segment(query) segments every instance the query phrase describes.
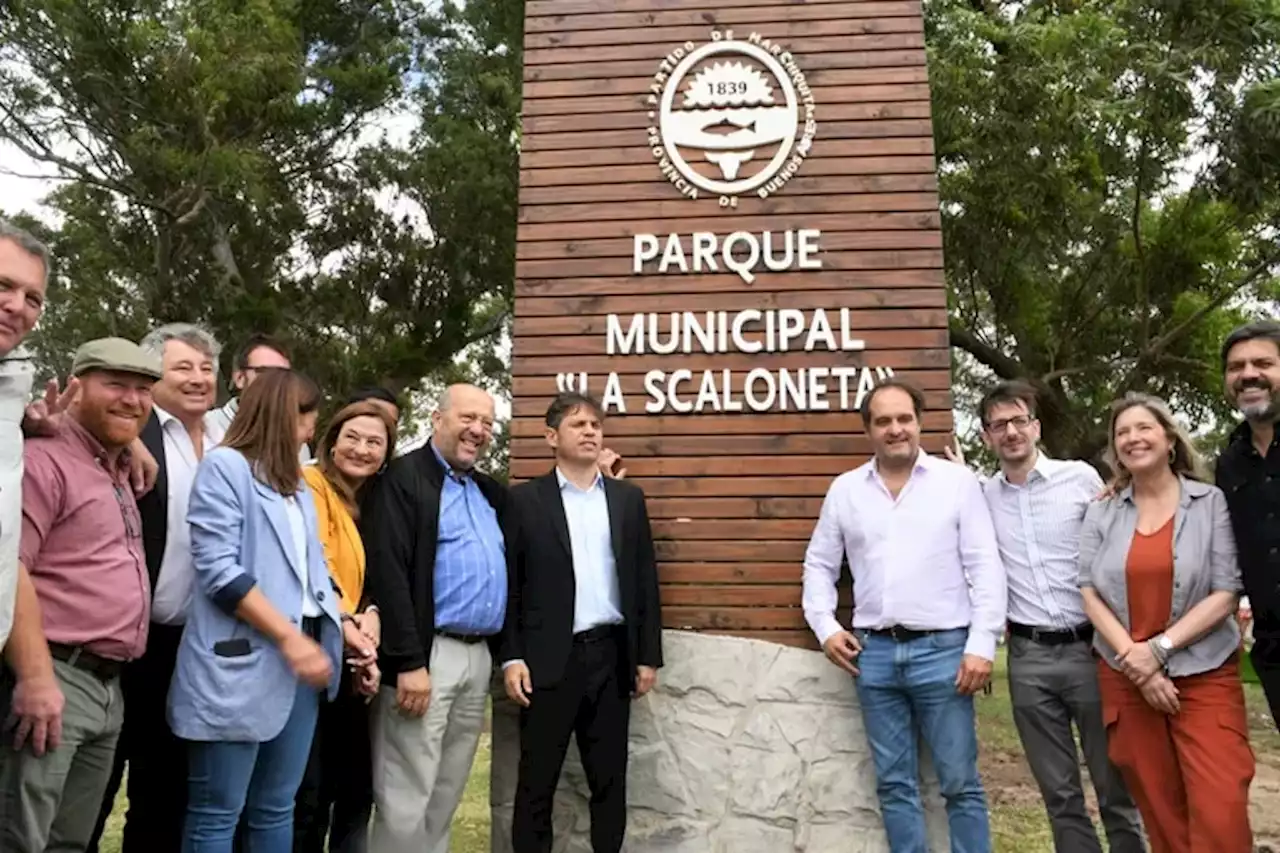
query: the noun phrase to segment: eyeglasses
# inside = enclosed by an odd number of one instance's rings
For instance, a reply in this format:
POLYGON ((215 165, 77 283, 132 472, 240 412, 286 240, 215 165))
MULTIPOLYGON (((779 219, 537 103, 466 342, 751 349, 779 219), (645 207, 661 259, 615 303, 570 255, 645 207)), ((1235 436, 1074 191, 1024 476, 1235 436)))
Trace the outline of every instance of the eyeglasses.
POLYGON ((988 433, 993 435, 997 435, 1006 431, 1009 425, 1013 425, 1019 431, 1028 427, 1034 419, 1028 415, 1020 415, 1014 417, 990 422, 985 427, 988 433))
POLYGON ((140 518, 136 506, 126 501, 123 487, 114 484, 114 491, 125 525, 127 537, 131 539, 141 538, 141 527, 140 518))

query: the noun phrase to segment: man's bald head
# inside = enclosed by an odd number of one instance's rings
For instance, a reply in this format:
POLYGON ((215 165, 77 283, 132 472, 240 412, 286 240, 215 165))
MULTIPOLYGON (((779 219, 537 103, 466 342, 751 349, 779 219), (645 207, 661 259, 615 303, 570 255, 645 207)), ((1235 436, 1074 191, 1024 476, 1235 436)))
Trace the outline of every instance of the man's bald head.
POLYGON ((460 470, 470 470, 491 442, 495 413, 495 404, 492 396, 482 388, 468 383, 458 383, 449 386, 441 393, 431 419, 433 428, 432 443, 451 467, 460 470))

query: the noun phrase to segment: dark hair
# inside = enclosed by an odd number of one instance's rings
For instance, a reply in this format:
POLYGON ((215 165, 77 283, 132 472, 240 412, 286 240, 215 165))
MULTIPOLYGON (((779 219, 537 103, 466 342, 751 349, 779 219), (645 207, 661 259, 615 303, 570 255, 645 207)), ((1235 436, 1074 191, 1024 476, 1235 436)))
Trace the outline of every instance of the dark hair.
POLYGON ((379 400, 394 406, 399 409, 399 403, 395 395, 386 389, 378 386, 371 386, 355 390, 345 402, 344 407, 371 400, 379 400))
POLYGON ((397 438, 397 424, 382 407, 366 399, 345 406, 335 414, 327 426, 318 446, 316 464, 321 473, 338 494, 354 519, 359 520, 358 494, 365 484, 354 484, 348 481, 337 468, 332 457, 332 450, 344 425, 357 417, 373 417, 383 424, 387 432, 387 440, 385 464, 395 449, 397 438))
POLYGON ((1224 341, 1221 350, 1221 368, 1225 372, 1230 350, 1240 343, 1253 340, 1262 339, 1272 341, 1280 351, 1280 322, 1269 320, 1261 320, 1242 325, 1231 332, 1224 341))
POLYGON ((243 371, 249 367, 249 359, 253 352, 260 348, 267 348, 279 354, 285 358, 291 360, 289 351, 278 339, 264 334, 255 334, 248 338, 236 355, 233 366, 235 370, 243 371))
POLYGON ((256 478, 283 496, 298 493, 301 474, 299 458, 298 421, 302 415, 317 410, 320 400, 319 388, 310 379, 293 370, 273 370, 265 373, 247 387, 241 396, 239 405, 222 444, 238 451, 250 461, 256 478))
POLYGON ((1036 407, 1037 393, 1034 387, 1025 381, 1017 380, 1001 382, 986 392, 979 402, 978 411, 980 422, 986 427, 991 408, 999 405, 1022 403, 1031 417, 1036 417, 1036 407))
POLYGON ((601 421, 606 417, 601 404, 589 394, 576 392, 566 392, 558 395, 552 402, 548 408, 545 417, 545 424, 552 429, 558 429, 565 417, 581 407, 588 407, 601 421))
POLYGON ((924 405, 924 395, 916 386, 902 379, 892 377, 882 381, 866 393, 859 410, 863 421, 864 429, 869 429, 870 423, 871 406, 874 399, 881 391, 891 388, 897 388, 907 393, 911 398, 917 421, 922 417, 924 405))

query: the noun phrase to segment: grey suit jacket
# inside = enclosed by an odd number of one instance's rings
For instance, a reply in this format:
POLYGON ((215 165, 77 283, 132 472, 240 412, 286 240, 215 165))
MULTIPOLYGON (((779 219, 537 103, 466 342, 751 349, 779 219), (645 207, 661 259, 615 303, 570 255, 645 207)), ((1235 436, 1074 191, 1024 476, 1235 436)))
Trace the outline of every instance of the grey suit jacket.
MULTIPOLYGON (((1172 625, 1200 601, 1217 591, 1241 592, 1242 586, 1237 552, 1224 495, 1217 487, 1181 477, 1181 496, 1174 523, 1174 577, 1173 606, 1168 625, 1172 625)), ((1125 566, 1139 515, 1130 486, 1114 497, 1092 503, 1087 510, 1081 533, 1079 553, 1079 587, 1092 587, 1127 629, 1130 627, 1125 566)), ((1188 647, 1172 654, 1167 668, 1171 677, 1182 677, 1210 671, 1222 665, 1240 646, 1239 628, 1232 617, 1188 647)), ((1097 632, 1093 646, 1112 667, 1116 667, 1115 652, 1097 632)))

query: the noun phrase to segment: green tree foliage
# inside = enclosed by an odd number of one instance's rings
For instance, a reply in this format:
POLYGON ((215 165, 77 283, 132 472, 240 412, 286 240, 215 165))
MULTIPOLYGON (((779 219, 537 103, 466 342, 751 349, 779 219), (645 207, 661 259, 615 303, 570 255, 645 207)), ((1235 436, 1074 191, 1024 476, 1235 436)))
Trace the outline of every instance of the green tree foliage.
POLYGON ((1226 331, 1248 314, 1269 313, 1277 292, 1280 209, 1280 7, 1272 0, 929 0, 926 16, 948 279, 952 302, 952 343, 960 352, 958 398, 997 378, 1028 378, 1041 389, 1045 443, 1054 454, 1094 458, 1104 444, 1106 403, 1132 389, 1168 398, 1194 426, 1224 418, 1217 348, 1226 331))
POLYGON ((0 136, 58 174, 61 186, 45 201, 59 220, 44 227, 58 259, 48 312, 34 343, 47 373, 60 372, 78 342, 107 332, 136 338, 154 323, 180 319, 206 322, 232 348, 253 331, 275 332, 295 344, 295 361, 337 396, 354 385, 377 381, 401 393, 454 366, 459 353, 501 331, 509 301, 514 250, 516 126, 520 30, 508 14, 485 17, 484 2, 460 12, 450 5, 404 0, 11 0, 0 27, 0 136), (418 128, 405 141, 378 136, 389 116, 406 116, 418 128), (426 212, 427 229, 407 214, 416 207, 426 212))

